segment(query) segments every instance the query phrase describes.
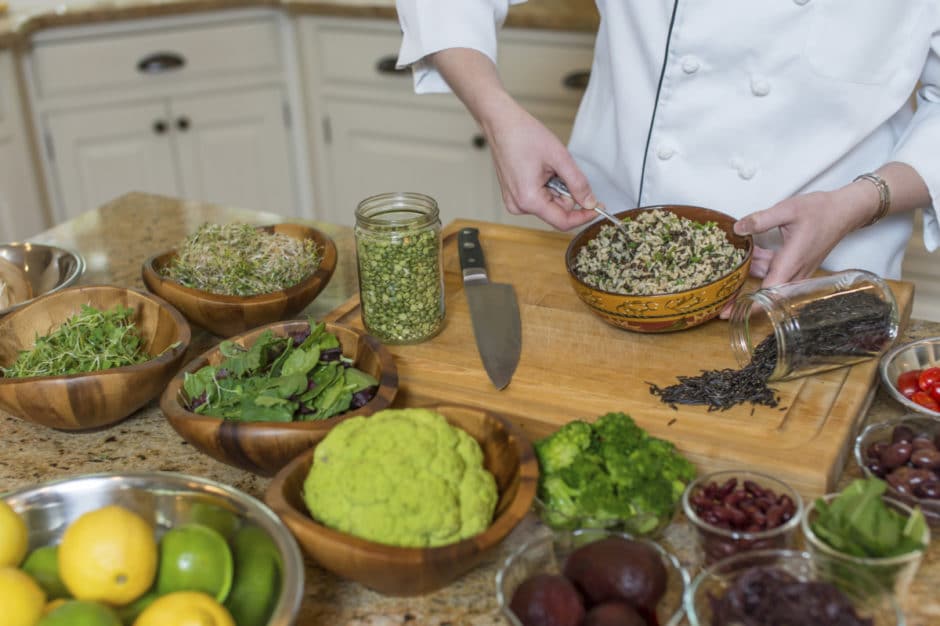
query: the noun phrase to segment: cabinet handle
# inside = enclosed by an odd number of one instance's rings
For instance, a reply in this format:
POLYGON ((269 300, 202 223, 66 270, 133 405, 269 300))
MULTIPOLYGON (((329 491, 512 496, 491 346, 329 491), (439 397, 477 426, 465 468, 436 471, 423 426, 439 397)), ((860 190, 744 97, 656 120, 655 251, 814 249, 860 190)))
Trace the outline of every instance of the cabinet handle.
POLYGON ((170 52, 161 52, 149 55, 140 60, 137 65, 137 69, 142 73, 149 74, 157 74, 173 70, 178 70, 185 66, 186 60, 182 55, 170 52))
POLYGON ((162 120, 156 120, 153 124, 153 129, 154 133, 160 135, 164 134, 167 130, 167 123, 162 120))
POLYGON ((376 63, 376 69, 380 74, 395 75, 399 76, 410 74, 408 68, 397 68, 397 56, 393 55, 388 55, 380 58, 376 63))
POLYGON ((478 134, 473 136, 472 141, 473 146, 478 149, 483 149, 488 145, 485 138, 482 134, 478 134))
POLYGON ((581 70, 579 71, 573 71, 562 78, 562 83, 566 88, 574 90, 583 90, 587 87, 590 77, 590 70, 581 70))
POLYGON ((185 116, 183 116, 177 119, 177 128, 181 131, 185 132, 189 129, 191 124, 189 118, 185 116))

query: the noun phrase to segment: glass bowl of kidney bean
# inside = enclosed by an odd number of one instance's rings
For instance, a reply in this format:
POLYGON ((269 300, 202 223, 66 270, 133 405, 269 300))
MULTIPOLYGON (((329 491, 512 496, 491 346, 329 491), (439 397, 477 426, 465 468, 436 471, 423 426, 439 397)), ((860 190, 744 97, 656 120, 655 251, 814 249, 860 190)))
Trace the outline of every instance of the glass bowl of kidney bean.
POLYGON ((940 417, 935 418, 913 414, 909 414, 896 420, 874 423, 866 427, 855 440, 854 455, 857 463, 867 476, 877 476, 887 482, 890 496, 910 506, 919 505, 930 526, 940 527, 940 417))
POLYGON ((896 346, 884 354, 880 360, 879 369, 882 385, 892 398, 904 406, 908 411, 933 416, 940 416, 940 337, 932 337, 918 340, 896 346))
POLYGON ((793 546, 803 506, 801 496, 786 483, 766 474, 745 470, 725 470, 704 475, 689 484, 683 495, 682 502, 684 514, 696 530, 698 545, 704 564, 709 565, 739 552, 767 549, 785 549, 793 546))

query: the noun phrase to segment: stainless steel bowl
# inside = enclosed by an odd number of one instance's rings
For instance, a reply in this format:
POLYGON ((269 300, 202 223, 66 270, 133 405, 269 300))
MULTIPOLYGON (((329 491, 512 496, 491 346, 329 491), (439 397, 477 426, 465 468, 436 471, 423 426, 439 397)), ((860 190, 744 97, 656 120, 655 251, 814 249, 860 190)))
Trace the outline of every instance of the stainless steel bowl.
POLYGON ((934 417, 940 416, 940 414, 910 400, 900 393, 896 386, 898 377, 902 372, 918 369, 923 369, 933 366, 940 366, 940 337, 930 337, 902 344, 895 347, 882 356, 879 367, 880 375, 882 384, 892 397, 910 411, 934 417))
POLYGON ((233 513, 242 525, 258 526, 271 537, 278 549, 282 564, 281 591, 267 626, 289 626, 294 624, 304 591, 304 567, 301 553, 290 531, 270 509, 258 500, 229 486, 203 478, 168 472, 148 472, 123 474, 107 473, 86 475, 49 482, 0 495, 18 513, 25 518, 29 531, 30 549, 58 542, 69 523, 84 513, 111 504, 117 504, 136 512, 152 523, 159 535, 173 526, 219 514, 233 513))
MULTIPOLYGON (((85 270, 85 261, 81 255, 69 250, 49 245, 25 242, 0 244, 0 257, 19 267, 24 273, 32 289, 32 299, 69 287, 77 282, 85 270)), ((26 300, 0 310, 0 317, 21 307, 32 300, 26 300)))

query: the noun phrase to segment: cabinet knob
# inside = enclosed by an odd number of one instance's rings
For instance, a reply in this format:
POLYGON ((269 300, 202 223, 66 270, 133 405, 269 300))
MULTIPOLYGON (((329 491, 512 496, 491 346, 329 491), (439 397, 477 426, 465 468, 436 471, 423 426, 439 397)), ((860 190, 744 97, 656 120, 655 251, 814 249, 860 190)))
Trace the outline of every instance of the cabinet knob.
POLYGON ((583 90, 587 87, 590 77, 590 70, 582 70, 580 71, 574 71, 563 77, 562 82, 563 86, 569 89, 576 90, 583 90))
POLYGON ((410 74, 408 68, 397 68, 397 55, 388 55, 380 58, 376 63, 376 69, 378 73, 390 75, 406 75, 410 74))
POLYGON ((472 139, 472 144, 475 148, 479 149, 483 149, 487 146, 487 142, 485 138, 482 134, 475 134, 472 139))
POLYGON ((167 130, 167 123, 162 120, 155 120, 152 127, 154 132, 159 135, 164 134, 167 130))
POLYGON ((182 55, 170 52, 159 52, 147 56, 140 60, 137 65, 137 69, 142 73, 149 74, 158 74, 168 71, 180 69, 185 66, 186 60, 182 55))
POLYGON ((185 132, 189 129, 191 124, 189 118, 185 116, 183 116, 177 119, 177 128, 181 131, 185 132))

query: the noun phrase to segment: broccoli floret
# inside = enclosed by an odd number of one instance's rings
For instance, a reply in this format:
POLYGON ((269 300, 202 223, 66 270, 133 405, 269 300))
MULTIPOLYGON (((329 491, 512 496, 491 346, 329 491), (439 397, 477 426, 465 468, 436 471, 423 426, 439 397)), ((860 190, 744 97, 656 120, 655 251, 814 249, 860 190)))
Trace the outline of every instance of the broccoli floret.
POLYGON ((672 443, 650 436, 624 413, 610 413, 600 417, 592 424, 582 421, 571 422, 550 437, 535 444, 541 467, 539 497, 545 508, 545 522, 554 527, 608 527, 621 525, 632 532, 642 534, 651 532, 670 520, 687 483, 695 478, 695 467, 678 452, 672 443))
POLYGON ((585 421, 573 421, 568 423, 548 437, 536 443, 535 449, 542 471, 551 473, 566 467, 591 446, 592 440, 592 427, 585 421))

